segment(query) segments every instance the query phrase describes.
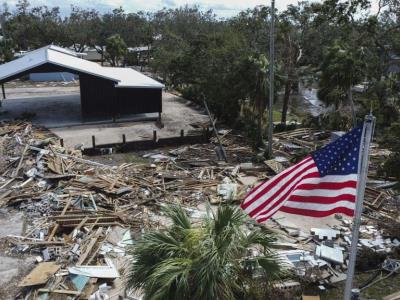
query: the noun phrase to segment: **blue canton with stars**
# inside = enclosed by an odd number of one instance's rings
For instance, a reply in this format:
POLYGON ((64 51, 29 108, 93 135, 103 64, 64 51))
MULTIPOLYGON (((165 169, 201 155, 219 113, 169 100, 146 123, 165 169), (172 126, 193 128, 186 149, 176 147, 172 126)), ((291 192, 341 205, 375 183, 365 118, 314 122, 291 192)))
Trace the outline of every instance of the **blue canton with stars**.
POLYGON ((356 174, 358 170, 358 162, 362 131, 363 127, 361 126, 355 128, 341 137, 317 151, 311 154, 317 166, 321 177, 328 175, 341 175, 356 174))

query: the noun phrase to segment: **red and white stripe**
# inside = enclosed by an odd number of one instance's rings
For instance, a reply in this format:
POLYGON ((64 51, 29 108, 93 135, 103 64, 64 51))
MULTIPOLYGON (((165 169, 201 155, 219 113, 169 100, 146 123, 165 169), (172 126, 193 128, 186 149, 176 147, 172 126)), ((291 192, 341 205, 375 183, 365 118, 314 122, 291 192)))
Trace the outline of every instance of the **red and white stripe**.
POLYGON ((321 178, 316 164, 310 155, 302 161, 278 174, 269 180, 255 187, 245 198, 241 205, 242 209, 251 217, 261 223, 266 221, 275 213, 279 210, 288 213, 316 217, 322 217, 337 213, 343 213, 350 216, 354 214, 356 194, 357 174, 343 175, 328 175, 321 178))

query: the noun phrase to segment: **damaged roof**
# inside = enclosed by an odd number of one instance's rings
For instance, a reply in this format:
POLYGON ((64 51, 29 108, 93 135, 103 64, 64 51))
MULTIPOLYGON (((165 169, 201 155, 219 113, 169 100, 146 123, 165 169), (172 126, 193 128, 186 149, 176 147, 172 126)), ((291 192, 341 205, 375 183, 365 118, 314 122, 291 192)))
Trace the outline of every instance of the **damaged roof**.
POLYGON ((27 53, 23 56, 0 66, 0 81, 20 73, 27 71, 31 69, 48 63, 61 67, 102 78, 116 82, 115 87, 158 88, 163 89, 164 85, 153 79, 137 71, 130 68, 125 68, 105 67, 98 64, 78 57, 76 53, 70 50, 52 45, 49 45, 27 53))

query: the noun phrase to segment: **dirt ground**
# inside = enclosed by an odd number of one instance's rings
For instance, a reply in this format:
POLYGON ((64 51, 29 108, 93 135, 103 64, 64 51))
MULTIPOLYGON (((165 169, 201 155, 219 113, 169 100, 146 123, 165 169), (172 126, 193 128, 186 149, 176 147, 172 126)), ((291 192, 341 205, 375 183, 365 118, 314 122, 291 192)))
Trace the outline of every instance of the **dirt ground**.
MULTIPOLYGON (((21 278, 32 269, 34 261, 34 257, 14 257, 9 251, 7 245, 0 244, 0 299, 4 300, 13 299, 15 298, 15 294, 17 290, 16 287, 21 278)), ((22 212, 14 210, 0 209, 0 239, 8 235, 21 235, 23 230, 24 216, 22 212)))
POLYGON ((6 88, 7 99, 3 101, 3 105, 0 111, 0 120, 11 120, 22 116, 30 118, 33 123, 47 127, 63 139, 66 146, 71 147, 78 145, 85 147, 91 146, 91 136, 96 135, 96 145, 120 142, 124 133, 127 141, 140 140, 147 140, 153 138, 153 130, 157 130, 157 138, 178 137, 182 128, 187 133, 195 128, 190 124, 207 122, 208 118, 203 111, 195 108, 191 102, 169 93, 163 93, 163 106, 162 121, 165 126, 161 129, 154 124, 159 114, 145 114, 123 117, 113 123, 111 119, 95 119, 83 121, 81 116, 79 86, 44 86, 39 88, 25 87, 6 88))

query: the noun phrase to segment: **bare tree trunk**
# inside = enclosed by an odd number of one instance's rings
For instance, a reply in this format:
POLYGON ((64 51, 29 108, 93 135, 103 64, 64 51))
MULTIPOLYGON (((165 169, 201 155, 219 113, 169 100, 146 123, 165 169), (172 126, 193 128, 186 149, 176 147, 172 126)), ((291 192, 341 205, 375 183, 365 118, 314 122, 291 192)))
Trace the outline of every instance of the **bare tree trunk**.
POLYGON ((258 99, 258 103, 257 107, 258 113, 258 134, 257 132, 258 137, 257 146, 261 145, 262 143, 262 118, 263 116, 262 103, 261 99, 258 99))
POLYGON ((290 78, 291 75, 289 73, 288 78, 285 84, 285 91, 283 99, 283 105, 282 109, 281 122, 282 124, 286 125, 287 117, 288 106, 291 92, 292 86, 292 81, 290 78))
POLYGON ((357 124, 356 120, 356 116, 354 104, 353 100, 352 91, 352 87, 350 86, 348 90, 348 99, 351 109, 353 125, 353 127, 356 127, 357 124))

